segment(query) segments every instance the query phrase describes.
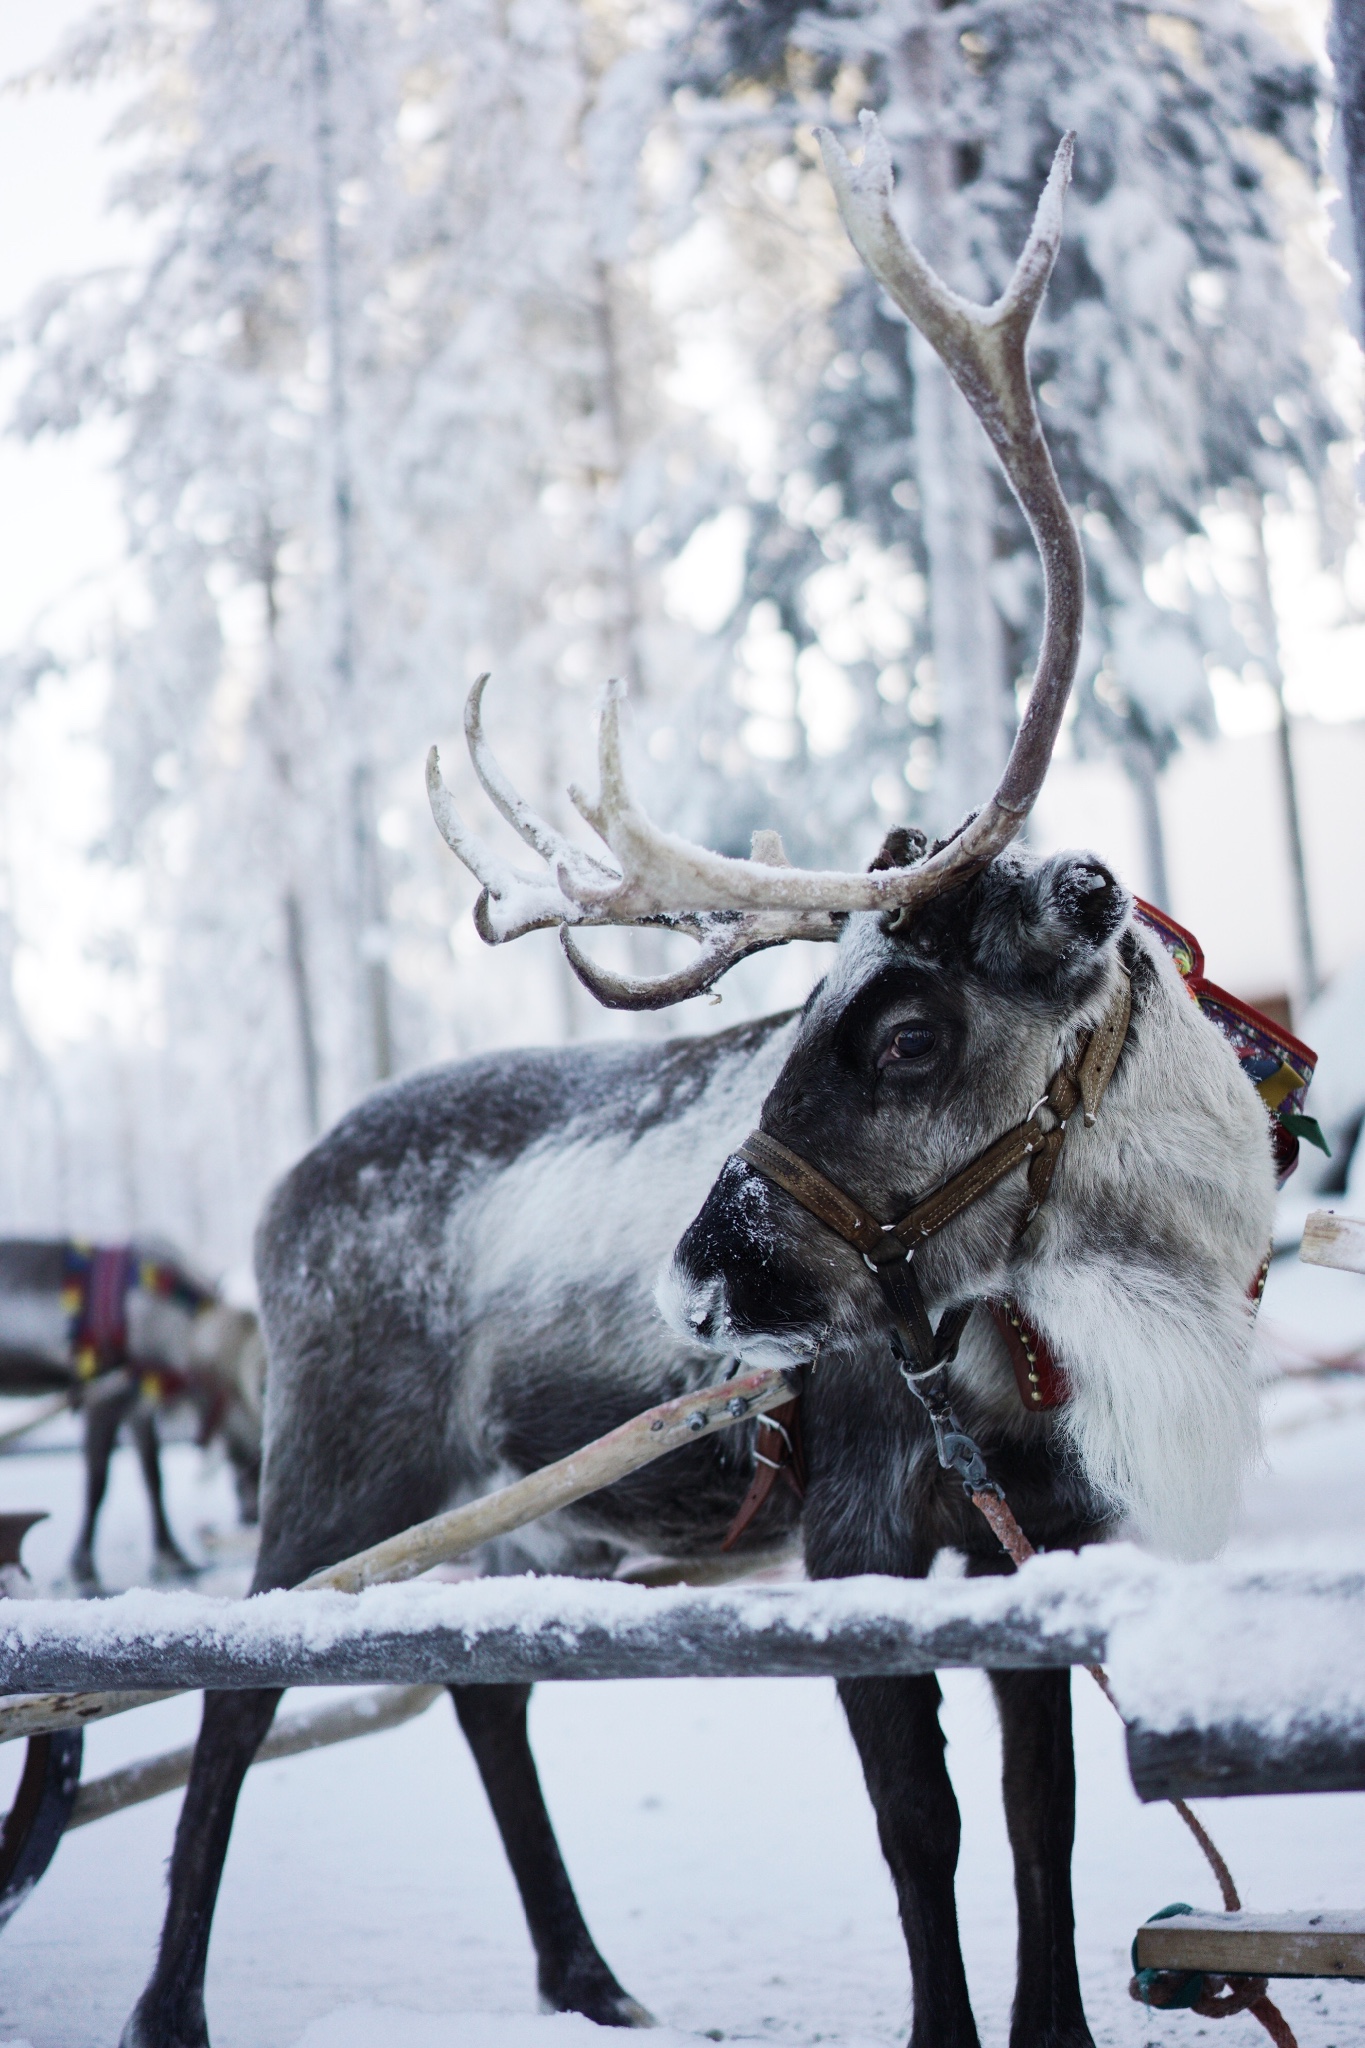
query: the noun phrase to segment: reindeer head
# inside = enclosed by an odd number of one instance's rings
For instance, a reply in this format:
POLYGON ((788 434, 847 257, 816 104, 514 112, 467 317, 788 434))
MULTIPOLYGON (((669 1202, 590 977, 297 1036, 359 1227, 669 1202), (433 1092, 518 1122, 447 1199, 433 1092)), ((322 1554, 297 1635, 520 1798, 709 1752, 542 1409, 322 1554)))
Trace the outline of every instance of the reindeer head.
MULTIPOLYGON (((555 924, 575 973, 607 1005, 654 1008, 703 991, 745 954, 798 937, 839 942, 834 967, 808 1001, 791 1054, 763 1109, 762 1126, 879 1219, 892 1219, 1036 1107, 1053 1074, 1106 1012, 1122 974, 1132 977, 1132 1023, 1099 1120, 1065 1147, 1048 1203, 1028 1225, 1021 1175, 1005 1176, 917 1255, 921 1288, 933 1306, 1009 1292, 1063 1360, 1074 1392, 1058 1423, 1016 1413, 1012 1427, 1065 1429, 1089 1481, 1169 1548, 1196 1554, 1221 1541, 1257 1439, 1256 1398, 1246 1366, 1249 1284, 1268 1240, 1273 1182, 1266 1120, 1230 1049, 1193 1007, 1162 951, 1128 923, 1129 899, 1100 860, 1081 854, 1040 861, 1009 850, 1042 785, 1075 673, 1083 609, 1083 565, 1075 530, 1040 430, 1026 367, 1026 339, 1059 246, 1072 138, 1062 141, 1025 250, 1004 295, 985 309, 950 292, 902 237, 890 211, 890 161, 872 116, 863 115, 865 154, 857 170, 827 134, 824 157, 850 237, 879 282, 939 352, 993 444, 1040 548, 1046 599, 1043 640, 1029 702, 999 788, 976 815, 931 852, 901 832, 866 874, 814 873, 791 868, 776 834, 756 834, 752 860, 728 860, 658 830, 631 799, 622 771, 615 684, 601 714, 599 800, 570 793, 611 856, 584 853, 527 808, 493 759, 482 733, 482 677, 470 695, 465 727, 476 773, 498 811, 545 861, 549 874, 513 869, 460 821, 432 751, 427 770, 433 813, 446 841, 483 884, 475 922, 491 944, 555 924), (701 948, 691 968, 648 982, 608 974, 582 956, 572 929, 587 924, 649 924, 686 932, 701 948)), ((855 1340, 889 1318, 861 1255, 738 1156, 728 1162, 678 1250, 661 1299, 689 1341, 790 1359, 855 1340)), ((1008 1365, 978 1337, 958 1368, 986 1397, 1010 1383, 1008 1365)))
MULTIPOLYGON (((885 917, 852 918, 832 970, 807 1002, 790 1055, 764 1104, 759 1126, 881 1219, 896 1219, 1027 1115, 1082 1037, 1100 1022, 1122 977, 1128 976, 1133 1010, 1123 1051, 1092 1128, 1075 1115, 1048 1198, 1030 1222, 1024 1173, 1008 1174, 914 1252, 916 1276, 932 1314, 992 1297, 1016 1302, 1066 1371, 1071 1398, 1051 1417, 1025 1415, 1002 1343, 979 1312, 948 1375, 954 1399, 1007 1435, 1059 1430, 1096 1495, 1166 1551, 1203 1556, 1224 1541, 1259 1442, 1257 1386, 1250 1366, 1251 1286, 1270 1237, 1275 1187, 1267 1118, 1226 1040, 1200 1016, 1160 945, 1129 919, 1130 901, 1103 864, 1088 854, 1037 860, 1011 853, 899 931, 885 917)), ((739 1154, 727 1161, 659 1286, 660 1307, 680 1335, 756 1364, 811 1360, 837 1374, 841 1349, 889 1340, 893 1323, 881 1285, 857 1250, 739 1154)))
MULTIPOLYGON (((833 968, 808 999, 791 1052, 762 1109, 760 1127, 880 1218, 895 1219, 1024 1116, 1045 1092, 1060 1059, 1103 1012, 1121 969, 1115 945, 1131 904, 1103 863, 1085 854, 1039 862, 1007 853, 952 895, 938 899, 907 928, 896 916, 851 918, 833 968)), ((670 1322, 721 1351, 808 1359, 835 1337, 890 1324, 877 1282, 862 1255, 738 1154, 731 1158, 680 1245, 663 1293, 670 1322)), ((1024 1178, 1016 1172, 975 1202, 956 1230, 936 1237, 915 1253, 921 1285, 938 1301, 1007 1292, 1006 1259, 1024 1211, 1024 1178)))

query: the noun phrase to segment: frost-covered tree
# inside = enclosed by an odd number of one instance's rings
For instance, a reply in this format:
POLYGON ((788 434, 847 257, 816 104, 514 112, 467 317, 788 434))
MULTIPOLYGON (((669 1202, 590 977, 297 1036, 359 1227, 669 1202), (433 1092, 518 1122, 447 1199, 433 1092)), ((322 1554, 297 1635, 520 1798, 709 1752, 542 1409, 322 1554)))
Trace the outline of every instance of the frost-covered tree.
MULTIPOLYGON (((108 855, 142 875, 147 909, 143 970, 156 986, 163 1116, 187 1158, 211 1136, 235 1157, 214 1236, 238 1242, 265 1181, 308 1130, 386 1068, 511 1035, 556 1036, 573 1021, 559 948, 490 963, 465 927, 469 893, 426 818, 420 760, 431 738, 458 733, 459 702, 479 666, 497 670, 489 721, 519 780, 553 811, 571 774, 585 771, 593 693, 613 670, 633 673, 656 723, 665 718, 666 674, 687 672, 688 635, 662 612, 658 571, 692 520, 705 443, 658 388, 665 352, 649 303, 649 222, 633 202, 641 135, 659 104, 659 71, 629 6, 585 16, 565 0, 431 0, 220 0, 206 7, 123 0, 76 35, 53 68, 66 79, 124 73, 137 85, 120 137, 128 162, 114 196, 146 220, 147 257, 134 268, 54 283, 30 312, 21 335, 34 360, 16 418, 23 433, 63 432, 101 414, 122 424, 121 487, 137 589, 100 646, 113 675, 103 733, 113 770, 108 855)), ((41 648, 20 666, 30 681, 45 665, 41 648)))
POLYGON ((1360 0, 1333 0, 1329 44, 1335 76, 1336 117, 1351 228, 1349 240, 1353 275, 1353 325, 1358 333, 1365 333, 1365 9, 1360 0))
MULTIPOLYGON (((876 108, 894 155, 903 220, 939 268, 971 297, 988 301, 1003 286, 1060 133, 1078 131, 1064 246, 1032 347, 1045 427, 1084 532, 1091 594, 1080 735, 1116 745, 1139 786, 1159 863, 1154 779, 1182 733, 1211 721, 1206 658, 1242 663, 1246 654, 1200 551, 1202 517, 1221 491, 1281 487, 1290 468, 1326 489, 1328 445, 1339 430, 1324 402, 1285 265, 1283 189, 1315 173, 1316 74, 1275 42, 1241 0, 1211 0, 1170 15, 1105 1, 1080 11, 1060 0, 986 0, 969 8, 890 0, 821 5, 711 0, 679 48, 684 119, 711 161, 739 159, 773 186, 773 166, 785 165, 793 205, 818 177, 808 124, 846 125, 859 104, 876 108)), ((912 719, 911 779, 933 784, 928 813, 946 827, 993 785, 1013 721, 1023 653, 1037 638, 1038 581, 1017 509, 990 464, 985 443, 938 367, 850 261, 802 402, 792 409, 781 472, 756 507, 746 592, 799 648, 856 641, 826 587, 876 549, 928 584, 906 654, 888 662, 868 645, 853 663, 866 704, 875 685, 912 719)))

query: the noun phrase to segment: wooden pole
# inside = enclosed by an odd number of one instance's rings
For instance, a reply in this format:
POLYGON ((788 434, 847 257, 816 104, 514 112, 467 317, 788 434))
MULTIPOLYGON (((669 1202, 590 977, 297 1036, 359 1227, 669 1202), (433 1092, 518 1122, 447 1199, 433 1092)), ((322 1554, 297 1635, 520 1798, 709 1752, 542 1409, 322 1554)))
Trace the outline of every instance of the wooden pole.
POLYGON ((93 1616, 83 1602, 24 1603, 27 1614, 5 1614, 0 1630, 0 1669, 10 1682, 36 1687, 95 1679, 131 1687, 160 1682, 188 1690, 367 1684, 490 1684, 677 1676, 893 1676, 960 1666, 1031 1669, 1102 1661, 1109 1635, 1104 1600, 1064 1598, 1031 1568, 1022 1578, 945 1584, 879 1579, 708 1589, 651 1589, 596 1580, 492 1579, 415 1588, 401 1598, 376 1587, 357 1600, 283 1590, 238 1603, 188 1595, 167 1595, 164 1614, 149 1614, 145 1595, 114 1596, 93 1616))
MULTIPOLYGON (((662 1403, 567 1457, 495 1493, 434 1518, 312 1576, 303 1583, 306 1589, 357 1592, 370 1585, 413 1578, 437 1564, 456 1560, 491 1540, 597 1491, 688 1442, 710 1435, 790 1401, 795 1386, 784 1369, 766 1368, 745 1373, 721 1384, 662 1403)), ((0 1742, 76 1726, 172 1695, 164 1690, 131 1695, 121 1692, 42 1695, 0 1700, 0 1742)))
POLYGON ((0 1433, 0 1452, 56 1417, 70 1410, 72 1402, 67 1394, 61 1394, 46 1403, 22 1422, 0 1433))
MULTIPOLYGON (((429 1709, 443 1689, 432 1684, 383 1688, 276 1722, 255 1754, 253 1765, 296 1755, 397 1726, 429 1709)), ((66 1832, 186 1785, 196 1746, 192 1743, 81 1783, 66 1832)))
POLYGON ((763 1369, 650 1409, 580 1450, 495 1493, 434 1518, 305 1579, 302 1589, 359 1592, 369 1585, 413 1579, 439 1563, 451 1561, 546 1514, 568 1506, 679 1447, 792 1400, 795 1388, 782 1369, 763 1369))
POLYGON ((65 1691, 0 1697, 0 1743, 85 1727, 88 1723, 176 1696, 179 1687, 154 1690, 148 1689, 107 1692, 65 1691))
POLYGON ((1365 1221, 1341 1216, 1330 1210, 1318 1210, 1310 1213, 1306 1220, 1300 1251, 1300 1261, 1355 1272, 1365 1272, 1365 1221))

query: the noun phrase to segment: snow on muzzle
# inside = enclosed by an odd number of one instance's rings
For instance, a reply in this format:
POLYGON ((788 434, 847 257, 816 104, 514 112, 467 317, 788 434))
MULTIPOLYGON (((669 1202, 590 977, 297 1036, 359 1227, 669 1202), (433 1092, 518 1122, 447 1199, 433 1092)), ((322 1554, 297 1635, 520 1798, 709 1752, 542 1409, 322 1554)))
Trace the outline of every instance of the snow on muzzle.
POLYGON ((665 1319, 680 1336, 719 1352, 739 1352, 749 1364, 785 1364, 809 1357, 829 1319, 817 1285, 781 1212, 792 1205, 746 1162, 734 1156, 727 1161, 696 1218, 684 1234, 660 1282, 656 1297, 665 1319))

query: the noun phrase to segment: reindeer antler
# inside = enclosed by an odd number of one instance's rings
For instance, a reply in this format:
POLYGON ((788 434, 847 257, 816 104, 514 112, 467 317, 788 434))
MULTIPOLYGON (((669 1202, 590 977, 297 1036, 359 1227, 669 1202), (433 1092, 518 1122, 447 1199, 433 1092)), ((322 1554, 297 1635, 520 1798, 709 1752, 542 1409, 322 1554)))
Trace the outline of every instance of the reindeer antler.
POLYGON ((569 792, 576 806, 620 860, 620 868, 582 850, 543 820, 517 795, 486 741, 481 723, 486 674, 477 678, 464 711, 466 739, 477 778, 497 810, 545 862, 551 872, 531 873, 512 866, 465 825, 440 774, 438 749, 431 748, 427 763, 428 794, 436 823, 446 843, 483 886, 475 910, 476 929, 488 944, 504 943, 534 929, 557 925, 573 972, 605 1006, 634 1009, 663 1007, 704 992, 745 955, 798 938, 837 939, 842 920, 817 906, 743 908, 715 900, 714 867, 806 878, 788 865, 777 833, 754 833, 755 861, 727 860, 659 831, 635 805, 626 785, 621 761, 619 709, 625 686, 617 680, 608 685, 599 726, 600 801, 594 806, 577 788, 569 792), (591 962, 578 950, 569 928, 581 925, 652 926, 684 932, 700 943, 701 955, 684 970, 646 981, 629 980, 591 962), (688 862, 706 864, 689 884, 688 862))
POLYGON ((1027 373, 1026 340, 1060 246, 1063 200, 1072 162, 1073 136, 1061 141, 1027 242, 1004 294, 990 308, 973 305, 948 288, 901 233, 890 211, 891 162, 874 115, 863 113, 864 159, 855 168, 830 132, 819 130, 823 157, 849 236, 873 275, 939 353, 990 438, 1040 549, 1045 585, 1044 632, 1030 700, 999 785, 982 809, 939 851, 914 866, 858 874, 794 869, 775 833, 755 833, 752 859, 723 857, 659 829, 636 805, 625 782, 618 718, 624 685, 609 684, 599 726, 600 795, 595 803, 573 788, 572 801, 615 858, 612 864, 573 845, 519 798, 488 748, 482 729, 483 675, 470 693, 464 725, 474 770, 494 806, 550 869, 537 875, 511 866, 464 826, 440 774, 436 749, 429 754, 427 776, 433 815, 447 843, 484 886, 474 916, 482 938, 494 944, 556 924, 573 970, 600 1000, 612 1007, 655 1008, 704 992, 745 955, 796 938, 834 940, 850 911, 910 910, 976 874, 1017 834, 1042 785, 1076 669, 1084 599, 1084 569, 1077 535, 1042 434, 1027 373), (589 963, 570 936, 570 927, 607 924, 661 927, 683 931, 700 943, 701 954, 688 970, 648 981, 618 977, 589 963))
MULTIPOLYGON (((1003 295, 988 309, 975 305, 949 289, 902 234, 891 213, 892 164, 875 115, 865 110, 859 117, 865 146, 861 164, 855 167, 829 130, 817 130, 824 163, 849 237, 872 274, 939 354, 987 434, 1030 526, 1041 557, 1045 592, 1044 629, 1029 703, 995 795, 964 833, 940 857, 961 866, 985 864, 1017 831, 1041 790, 1077 667, 1084 607, 1084 561, 1075 527, 1043 436, 1027 371, 1027 339, 1061 246, 1065 195, 1074 158, 1074 132, 1062 136, 1025 245, 1003 295)), ((915 871, 924 880, 935 865, 931 860, 915 871)))

